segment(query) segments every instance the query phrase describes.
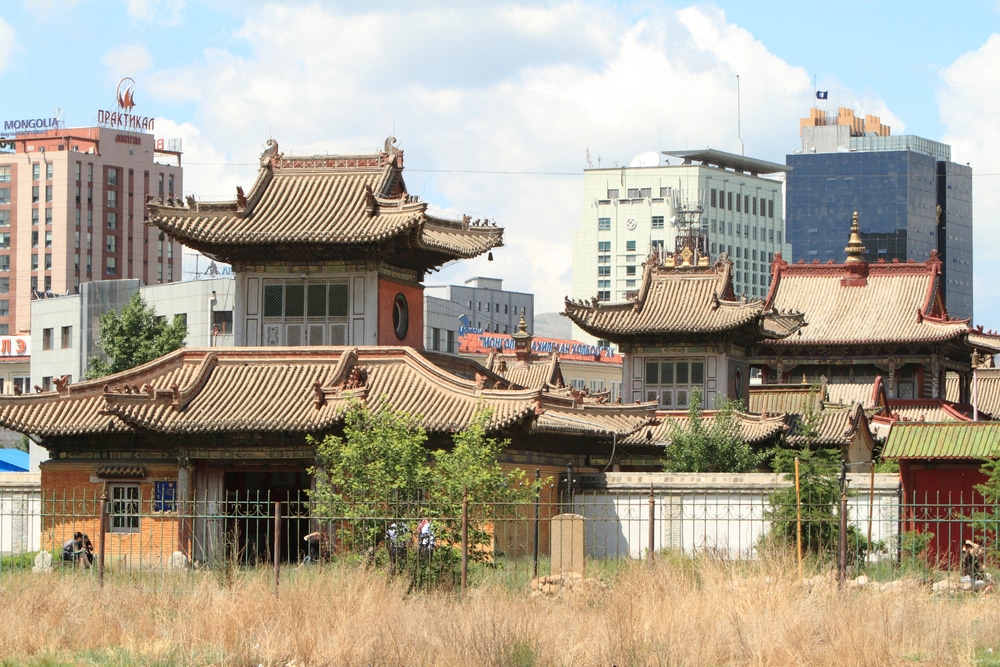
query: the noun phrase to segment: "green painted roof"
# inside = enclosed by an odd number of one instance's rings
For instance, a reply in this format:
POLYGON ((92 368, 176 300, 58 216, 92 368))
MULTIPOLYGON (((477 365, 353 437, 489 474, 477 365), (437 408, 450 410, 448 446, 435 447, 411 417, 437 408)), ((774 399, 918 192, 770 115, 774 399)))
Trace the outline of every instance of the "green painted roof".
POLYGON ((979 459, 1000 455, 1000 422, 897 423, 892 426, 882 454, 883 458, 904 459, 979 459))

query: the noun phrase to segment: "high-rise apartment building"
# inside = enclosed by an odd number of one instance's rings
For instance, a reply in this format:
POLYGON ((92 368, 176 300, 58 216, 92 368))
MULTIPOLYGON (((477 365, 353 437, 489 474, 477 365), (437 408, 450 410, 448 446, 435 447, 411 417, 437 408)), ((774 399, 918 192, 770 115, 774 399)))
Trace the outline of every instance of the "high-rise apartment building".
POLYGON ((787 156, 788 170, 786 192, 787 234, 795 261, 843 262, 845 258, 844 235, 854 212, 858 212, 866 262, 925 261, 935 249, 942 262, 942 286, 949 315, 964 318, 973 316, 972 191, 972 168, 951 161, 951 148, 946 144, 911 135, 895 135, 875 116, 859 117, 844 107, 831 114, 815 108, 800 123, 802 151, 787 156))
MULTIPOLYGON (((700 234, 706 246, 702 250, 714 263, 725 253, 733 262, 733 280, 736 294, 759 300, 767 296, 770 263, 776 253, 786 254, 791 250, 784 237, 782 179, 787 166, 712 149, 663 152, 680 164, 587 169, 584 173, 584 203, 581 226, 573 235, 572 298, 624 302, 641 284, 644 261, 651 252, 674 253, 678 231, 689 224, 692 232, 700 234)), ((574 326, 573 339, 590 341, 593 337, 574 326)))
POLYGON ((158 149, 153 134, 105 127, 33 129, 39 124, 17 121, 14 132, 0 140, 0 335, 27 334, 30 330, 30 301, 47 295, 76 293, 81 283, 109 279, 136 278, 149 285, 181 279, 181 246, 144 223, 144 204, 147 194, 160 201, 181 200, 182 184, 181 152, 158 149))

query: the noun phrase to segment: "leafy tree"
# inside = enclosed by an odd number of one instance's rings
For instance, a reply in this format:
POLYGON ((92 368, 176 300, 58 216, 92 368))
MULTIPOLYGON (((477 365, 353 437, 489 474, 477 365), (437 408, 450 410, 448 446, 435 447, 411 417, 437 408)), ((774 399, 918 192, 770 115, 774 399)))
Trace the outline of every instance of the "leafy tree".
POLYGON ((743 437, 739 416, 740 402, 722 400, 711 420, 703 416, 701 392, 697 389, 692 392, 686 423, 671 423, 671 440, 664 453, 663 470, 669 472, 746 472, 754 470, 762 463, 766 453, 754 451, 743 437))
POLYGON ((344 436, 329 435, 319 442, 310 435, 308 441, 316 447, 317 465, 310 469, 316 480, 311 496, 317 515, 347 519, 352 529, 340 536, 368 550, 373 550, 383 538, 389 523, 402 517, 417 516, 417 509, 413 507, 430 481, 430 470, 425 442, 427 438, 416 419, 405 413, 386 408, 374 412, 365 404, 358 402, 351 406, 344 418, 344 436))
POLYGON ((24 452, 29 452, 29 439, 27 435, 22 435, 14 446, 15 449, 24 452))
POLYGON ((428 451, 425 446, 427 438, 414 416, 385 407, 374 413, 366 404, 356 403, 345 414, 344 436, 329 435, 321 440, 308 439, 316 448, 317 465, 310 470, 315 479, 312 498, 317 516, 347 520, 338 536, 343 547, 361 549, 374 559, 379 543, 402 534, 416 535, 420 519, 430 519, 435 543, 433 558, 412 558, 402 563, 416 586, 453 580, 460 558, 462 502, 467 497, 470 504, 469 538, 471 559, 489 559, 492 522, 504 517, 509 510, 532 500, 540 482, 528 482, 523 471, 504 472, 498 461, 508 443, 488 436, 490 410, 478 410, 467 428, 454 435, 452 449, 428 451))
POLYGON ((155 313, 137 292, 119 313, 113 310, 101 315, 97 345, 107 357, 93 356, 89 359, 86 377, 92 379, 127 370, 156 359, 183 346, 187 332, 186 324, 178 315, 170 325, 155 313))
POLYGON ((986 477, 984 482, 973 486, 974 490, 983 496, 983 508, 970 513, 972 527, 977 540, 981 541, 986 550, 987 555, 993 558, 1000 558, 1000 459, 994 458, 984 460, 980 470, 986 477))

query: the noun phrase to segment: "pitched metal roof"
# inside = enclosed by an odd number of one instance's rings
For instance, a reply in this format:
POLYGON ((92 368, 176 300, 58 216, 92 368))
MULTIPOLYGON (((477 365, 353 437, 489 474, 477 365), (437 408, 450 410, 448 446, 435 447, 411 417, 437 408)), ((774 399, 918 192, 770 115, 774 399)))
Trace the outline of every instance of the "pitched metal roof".
POLYGON ((704 334, 722 334, 745 329, 748 335, 762 338, 766 330, 771 338, 789 335, 801 325, 802 316, 794 313, 780 313, 764 306, 762 301, 737 300, 733 297, 730 261, 719 262, 714 266, 661 266, 655 254, 644 266, 643 281, 633 302, 606 304, 593 300, 590 304, 566 299, 564 313, 586 332, 613 341, 663 339, 704 334))
POLYGON ((960 422, 938 423, 897 422, 892 426, 882 454, 883 458, 900 459, 977 459, 997 456, 1000 451, 1000 422, 960 422))

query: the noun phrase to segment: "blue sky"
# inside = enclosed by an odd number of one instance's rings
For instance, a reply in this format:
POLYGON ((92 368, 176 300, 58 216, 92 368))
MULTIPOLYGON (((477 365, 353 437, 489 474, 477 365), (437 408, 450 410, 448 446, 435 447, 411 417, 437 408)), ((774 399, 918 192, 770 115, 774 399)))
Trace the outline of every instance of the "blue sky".
POLYGON ((265 139, 272 135, 287 154, 371 152, 393 133, 404 150, 408 188, 440 212, 490 217, 506 228, 506 244, 491 265, 482 259, 450 266, 428 277, 429 283, 460 282, 475 274, 502 277, 508 289, 535 292, 538 312, 559 310, 570 285, 570 238, 582 215, 582 174, 588 156, 604 165, 625 164, 642 151, 708 147, 738 152, 736 78, 740 80, 739 126, 745 154, 779 163, 799 145, 798 122, 814 103, 813 87, 829 91, 829 109, 841 105, 880 116, 897 133, 915 134, 952 144, 954 161, 971 163, 974 171, 976 323, 1000 330, 1000 284, 989 269, 1000 261, 1000 188, 1000 8, 996 2, 881 2, 852 0, 830 3, 720 1, 711 3, 616 2, 472 3, 459 1, 398 3, 319 2, 41 1, 0 3, 0 119, 47 117, 58 106, 68 127, 93 124, 98 108, 112 108, 116 82, 125 75, 137 80, 135 114, 155 116, 157 137, 184 139, 185 192, 206 200, 233 198, 236 185, 250 186, 265 139))

